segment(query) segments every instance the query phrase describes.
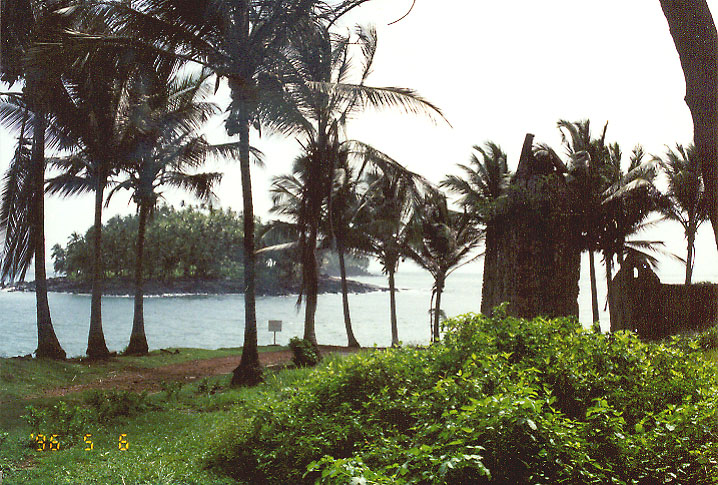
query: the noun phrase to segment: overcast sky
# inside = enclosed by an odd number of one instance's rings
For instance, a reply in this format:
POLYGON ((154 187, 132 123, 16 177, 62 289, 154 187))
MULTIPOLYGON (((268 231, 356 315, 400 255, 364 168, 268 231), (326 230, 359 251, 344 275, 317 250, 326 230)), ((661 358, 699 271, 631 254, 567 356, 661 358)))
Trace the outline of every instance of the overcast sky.
MULTIPOLYGON (((607 140, 619 142, 626 156, 638 142, 651 154, 663 155, 666 145, 691 142, 693 129, 690 114, 684 102, 685 84, 678 57, 658 0, 613 0, 591 1, 561 0, 504 0, 500 2, 481 0, 418 0, 411 14, 397 24, 387 26, 408 11, 412 0, 375 0, 355 11, 345 23, 375 23, 380 39, 373 75, 368 79, 370 85, 410 87, 441 108, 452 126, 388 112, 363 114, 349 124, 348 136, 370 143, 436 183, 469 159, 472 145, 494 140, 509 154, 509 164, 515 168, 525 133, 535 133, 537 142, 547 142, 562 154, 556 121, 563 118, 572 121, 589 118, 597 132, 608 120, 607 140)), ((297 141, 266 136, 260 140, 255 136, 252 143, 266 152, 267 166, 252 172, 256 213, 264 219, 271 204, 268 192, 270 176, 287 172, 297 151, 297 141)), ((46 205, 47 247, 64 242, 73 231, 84 232, 92 223, 92 195, 63 201, 50 196, 46 205)), ((696 280, 718 279, 718 257, 708 224, 703 225, 697 245, 696 280)), ((222 205, 242 210, 238 165, 228 161, 217 166, 226 174, 218 193, 222 205)), ((685 245, 681 228, 674 224, 665 224, 644 237, 665 239, 671 250, 685 257, 685 245)), ((6 131, 0 131, 0 171, 5 172, 15 143, 6 131)), ((118 197, 105 212, 105 218, 134 211, 126 196, 118 197)), ((219 119, 209 126, 213 139, 222 140, 223 128, 219 119)), ((663 274, 681 272, 680 264, 665 263, 663 274)), ((187 195, 168 194, 169 202, 192 201, 187 195)), ((715 13, 718 0, 708 2, 715 13)))

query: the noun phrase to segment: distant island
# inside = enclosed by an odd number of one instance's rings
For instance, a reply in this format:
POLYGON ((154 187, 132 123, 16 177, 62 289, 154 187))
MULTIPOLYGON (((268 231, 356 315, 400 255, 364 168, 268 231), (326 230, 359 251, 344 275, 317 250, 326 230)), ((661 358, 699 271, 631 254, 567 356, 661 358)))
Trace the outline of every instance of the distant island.
MULTIPOLYGON (((243 293, 243 281, 229 278, 179 278, 167 281, 157 280, 151 280, 144 283, 144 295, 210 295, 239 294, 243 293)), ((66 277, 48 278, 48 290, 52 292, 79 294, 91 294, 91 281, 77 280, 66 277)), ((299 293, 299 285, 295 283, 286 284, 281 282, 274 284, 263 281, 257 288, 257 294, 263 296, 295 295, 299 293)), ((104 282, 104 295, 121 296, 134 294, 134 283, 132 279, 126 278, 113 278, 104 282)), ((341 280, 337 276, 321 275, 319 282, 319 293, 341 293, 341 280)), ((354 280, 347 280, 348 290, 352 293, 365 293, 375 291, 387 291, 386 287, 358 282, 354 280)), ((35 281, 30 282, 19 282, 5 286, 12 291, 35 292, 35 281)))
MULTIPOLYGON (((147 228, 145 246, 144 295, 208 294, 241 294, 244 290, 242 238, 243 230, 241 215, 230 210, 201 207, 184 207, 177 209, 163 205, 156 210, 147 228)), ((137 215, 115 216, 103 224, 103 264, 105 275, 103 295, 133 295, 135 291, 134 278, 136 253, 137 215)), ((56 243, 51 251, 55 273, 62 276, 48 279, 48 291, 79 294, 91 294, 93 240, 91 227, 85 234, 73 233, 64 247, 56 243)), ((301 271, 297 249, 292 247, 258 254, 256 287, 258 295, 297 295, 300 291, 301 271)), ((341 293, 340 267, 336 252, 321 249, 318 255, 320 270, 319 292, 324 293, 341 293)), ((282 246, 292 242, 292 238, 277 231, 272 236, 272 223, 264 224, 257 221, 259 247, 282 246)), ((367 270, 369 258, 359 255, 346 255, 346 272, 348 276, 361 276, 370 274, 367 270)), ((387 290, 383 287, 347 280, 349 292, 359 293, 387 290)), ((20 282, 8 286, 12 291, 34 291, 34 282, 20 282)))

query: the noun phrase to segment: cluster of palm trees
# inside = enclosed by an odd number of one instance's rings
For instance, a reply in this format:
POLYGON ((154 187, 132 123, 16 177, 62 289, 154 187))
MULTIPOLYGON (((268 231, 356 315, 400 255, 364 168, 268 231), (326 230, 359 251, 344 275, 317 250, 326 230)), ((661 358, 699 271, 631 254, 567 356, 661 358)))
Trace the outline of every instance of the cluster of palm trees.
MULTIPOLYGON (((556 124, 561 133, 567 158, 568 182, 581 250, 588 252, 589 262, 593 322, 599 321, 599 310, 597 294, 595 253, 601 253, 605 267, 607 286, 612 279, 614 264, 643 262, 655 267, 658 254, 676 257, 662 249, 663 242, 636 239, 631 237, 663 219, 673 220, 682 224, 687 241, 686 284, 690 284, 694 259, 694 244, 698 227, 708 219, 708 210, 700 165, 693 146, 668 149, 664 157, 648 157, 640 145, 634 148, 625 167, 620 145, 606 142, 607 123, 598 138, 592 135, 589 120, 573 122, 561 120, 556 124), (668 190, 663 194, 657 187, 657 179, 661 171, 667 179, 668 190), (652 221, 647 220, 653 212, 663 217, 652 221)), ((483 148, 475 145, 469 166, 461 165, 464 176, 449 176, 441 185, 460 196, 457 201, 484 230, 486 241, 486 262, 497 256, 490 251, 497 246, 491 239, 495 237, 496 225, 504 222, 501 218, 513 176, 508 167, 506 155, 497 144, 488 141, 483 148)), ((555 151, 546 145, 534 146, 535 156, 560 158, 555 151)))
POLYGON ((109 356, 102 330, 101 307, 102 283, 101 220, 103 206, 118 189, 130 189, 140 215, 137 250, 135 319, 128 352, 147 352, 142 315, 142 270, 143 230, 164 185, 187 189, 208 200, 221 174, 197 172, 209 155, 236 156, 240 163, 243 204, 245 272, 245 345, 234 383, 253 383, 261 379, 256 343, 254 218, 250 174, 250 157, 261 155, 250 146, 250 128, 262 128, 297 137, 304 150, 307 172, 299 227, 308 321, 312 321, 316 300, 316 247, 321 208, 338 171, 342 152, 349 149, 342 133, 349 117, 366 106, 387 107, 442 118, 438 109, 407 88, 371 88, 365 85, 377 44, 374 30, 359 28, 353 35, 338 35, 334 26, 340 17, 368 0, 199 1, 163 0, 126 1, 14 0, 2 4, 2 46, 0 72, 6 85, 22 84, 22 90, 3 94, 0 119, 18 133, 18 146, 5 179, 0 224, 4 238, 2 278, 21 278, 34 257, 37 284, 39 357, 64 358, 64 353, 53 333, 46 293, 44 261, 43 204, 45 191, 68 196, 91 190, 95 195, 93 287, 87 355, 95 359, 109 356), (226 80, 232 94, 225 121, 227 135, 238 135, 238 142, 210 146, 199 130, 219 108, 205 100, 212 78, 216 84, 226 80), (350 83, 352 50, 359 50, 363 58, 358 82, 350 83), (49 164, 58 173, 46 182, 45 171, 49 164), (46 145, 59 153, 54 159, 45 156, 46 145))
MULTIPOLYGON (((389 279, 393 344, 398 344, 394 275, 402 258, 413 259, 433 275, 432 338, 438 340, 441 296, 448 274, 470 258, 483 236, 489 238, 510 179, 505 155, 496 144, 478 147, 464 178, 448 177, 441 185, 460 196, 461 211, 453 211, 442 192, 380 151, 346 136, 347 121, 366 107, 392 108, 442 121, 441 111, 409 88, 374 88, 366 85, 378 43, 375 30, 361 27, 344 35, 335 27, 339 18, 368 0, 198 0, 102 0, 7 0, 0 11, 0 79, 9 86, 20 85, 20 90, 2 94, 0 120, 16 132, 18 143, 3 185, 0 225, 3 237, 2 278, 21 278, 34 259, 38 318, 38 357, 65 358, 53 331, 47 297, 43 219, 45 191, 67 196, 89 191, 95 194, 93 283, 87 355, 95 359, 109 356, 102 330, 102 209, 117 190, 129 189, 138 211, 135 312, 128 353, 147 352, 142 306, 144 228, 166 186, 189 190, 202 200, 210 200, 222 174, 200 170, 211 155, 239 159, 243 200, 244 248, 245 345, 232 382, 238 384, 260 381, 255 303, 256 251, 250 163, 262 155, 250 146, 251 129, 263 129, 295 137, 301 149, 293 174, 275 179, 273 187, 275 210, 288 216, 302 268, 302 296, 305 300, 305 338, 316 344, 314 325, 318 286, 317 249, 330 246, 338 252, 341 267, 345 253, 355 251, 376 255, 389 279), (225 129, 238 141, 211 146, 200 132, 207 120, 221 109, 206 100, 215 82, 229 85, 232 100, 226 108, 225 129), (52 168, 52 177, 46 180, 46 168, 52 168), (45 156, 46 147, 57 155, 45 156)), ((653 210, 661 210, 684 225, 688 242, 687 283, 692 269, 695 232, 705 216, 700 175, 690 148, 670 151, 664 164, 671 183, 668 195, 655 191, 656 162, 635 149, 628 172, 622 172, 620 147, 591 136, 589 122, 561 122, 580 215, 583 248, 590 253, 595 320, 597 316, 594 253, 601 252, 610 278, 613 263, 650 246, 652 242, 627 240, 653 210)), ((358 345, 352 331, 345 283, 344 310, 349 345, 358 345)))

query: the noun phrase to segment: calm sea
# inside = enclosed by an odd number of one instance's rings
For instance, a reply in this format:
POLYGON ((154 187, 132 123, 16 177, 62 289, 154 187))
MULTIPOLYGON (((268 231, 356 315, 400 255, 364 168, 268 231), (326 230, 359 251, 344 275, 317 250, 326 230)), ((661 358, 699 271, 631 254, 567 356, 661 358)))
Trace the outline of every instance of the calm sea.
MULTIPOLYGON (((243 340, 243 295, 223 295, 219 296, 171 296, 147 298, 145 304, 145 325, 150 348, 187 347, 213 348, 242 346, 243 340)), ((428 273, 412 268, 403 270, 400 266, 396 284, 400 290, 397 297, 399 336, 404 343, 425 343, 429 341, 429 313, 432 279, 428 273)), ((37 345, 34 293, 0 292, 0 358, 33 353, 37 345)), ((69 356, 84 355, 89 327, 90 296, 51 293, 49 297, 54 327, 61 344, 69 356)), ((387 346, 391 342, 388 291, 349 295, 355 336, 363 346, 387 346)), ((291 337, 302 334, 303 308, 298 313, 295 296, 260 297, 257 302, 257 316, 259 324, 259 345, 271 344, 274 336, 267 329, 268 319, 283 320, 282 332, 277 335, 277 343, 286 344, 291 337)), ((450 275, 441 305, 448 316, 478 311, 480 306, 481 265, 473 265, 450 275)), ((132 323, 133 302, 131 297, 104 297, 103 302, 103 327, 108 347, 113 351, 122 351, 127 345, 132 323)), ((324 294, 319 297, 317 316, 317 338, 321 344, 346 345, 340 294, 324 294)), ((587 326, 591 321, 590 294, 587 269, 584 264, 579 294, 580 320, 587 326)), ((599 278, 598 288, 602 325, 605 330, 609 322, 604 308, 606 291, 604 280, 599 278)), ((386 277, 379 275, 356 278, 364 282, 386 287, 386 277)), ((662 279, 667 282, 679 282, 680 275, 662 279)))

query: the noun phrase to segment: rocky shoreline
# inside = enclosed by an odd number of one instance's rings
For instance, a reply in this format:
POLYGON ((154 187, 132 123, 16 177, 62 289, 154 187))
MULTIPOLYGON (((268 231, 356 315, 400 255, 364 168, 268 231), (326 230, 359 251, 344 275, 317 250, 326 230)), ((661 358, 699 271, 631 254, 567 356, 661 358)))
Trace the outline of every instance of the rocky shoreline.
MULTIPOLYGON (((144 285, 144 294, 149 296, 176 295, 207 295, 242 294, 244 286, 243 281, 223 279, 178 279, 171 281, 162 281, 154 280, 146 281, 144 285)), ((55 292, 77 294, 91 294, 91 282, 71 280, 64 277, 48 278, 48 291, 55 292)), ((134 295, 134 282, 130 279, 111 279, 104 282, 104 295, 119 296, 134 295)), ((287 285, 279 284, 270 286, 257 284, 257 296, 273 296, 296 295, 299 291, 298 285, 287 285)), ((319 293, 341 293, 341 280, 337 277, 323 275, 319 278, 319 293)), ((350 293, 364 293, 376 291, 387 291, 386 287, 363 283, 352 280, 347 280, 348 288, 350 293)), ((33 292, 36 284, 32 281, 15 283, 6 287, 11 291, 33 292)))

